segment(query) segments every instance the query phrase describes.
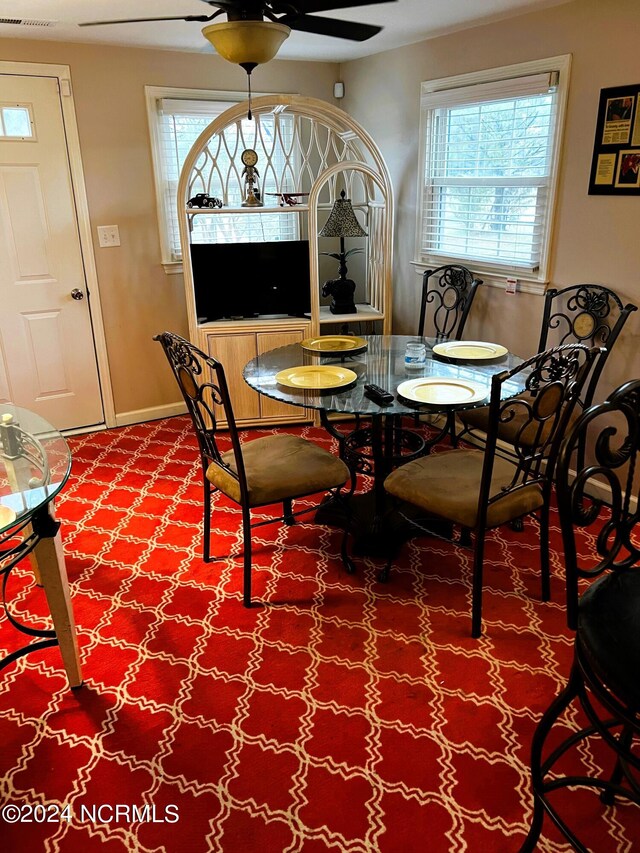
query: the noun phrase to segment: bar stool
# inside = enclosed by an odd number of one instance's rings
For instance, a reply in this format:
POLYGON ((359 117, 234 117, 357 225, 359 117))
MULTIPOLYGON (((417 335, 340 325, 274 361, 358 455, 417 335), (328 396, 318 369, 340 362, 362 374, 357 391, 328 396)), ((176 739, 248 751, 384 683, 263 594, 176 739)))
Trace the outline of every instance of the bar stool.
POLYGON ((541 833, 545 812, 577 851, 588 853, 588 849, 551 800, 552 793, 577 785, 599 792, 602 803, 611 806, 619 797, 640 806, 640 572, 640 517, 632 503, 638 496, 637 467, 640 444, 640 380, 632 380, 614 391, 604 403, 592 406, 582 414, 563 443, 558 459, 557 480, 558 503, 565 553, 567 588, 567 616, 569 627, 576 630, 573 662, 567 685, 544 714, 533 736, 531 764, 534 809, 531 827, 520 853, 534 851, 541 833), (564 775, 558 764, 565 756, 578 757, 592 738, 602 739, 611 752, 611 768, 597 776, 592 765, 581 774, 564 775), (546 740, 565 710, 573 704, 579 706, 589 722, 544 756, 546 740), (575 464, 586 444, 595 459, 578 470, 575 464), (580 597, 579 582, 592 581, 580 597), (596 525, 595 536, 585 537, 583 532, 596 525))

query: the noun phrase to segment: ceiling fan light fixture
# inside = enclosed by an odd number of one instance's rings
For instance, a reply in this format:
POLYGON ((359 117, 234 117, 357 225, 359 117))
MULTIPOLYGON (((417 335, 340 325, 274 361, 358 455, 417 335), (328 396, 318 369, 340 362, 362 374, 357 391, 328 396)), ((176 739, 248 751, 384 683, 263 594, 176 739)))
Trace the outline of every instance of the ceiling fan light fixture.
POLYGON ((289 27, 280 23, 264 21, 239 20, 223 22, 209 25, 203 28, 202 33, 222 58, 235 64, 254 67, 272 60, 291 31, 289 27))

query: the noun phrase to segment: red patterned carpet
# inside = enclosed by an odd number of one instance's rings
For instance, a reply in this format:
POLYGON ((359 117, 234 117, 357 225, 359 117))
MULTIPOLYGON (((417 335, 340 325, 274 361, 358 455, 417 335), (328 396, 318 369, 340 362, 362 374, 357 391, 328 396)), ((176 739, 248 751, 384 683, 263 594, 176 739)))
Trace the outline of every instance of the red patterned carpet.
MULTIPOLYGON (((532 807, 527 766, 533 726, 565 680, 571 657, 571 638, 564 621, 560 559, 554 554, 553 604, 539 602, 537 526, 529 521, 523 535, 505 529, 491 536, 487 551, 484 635, 480 641, 470 639, 469 552, 435 539, 415 540, 405 547, 388 585, 376 582, 377 562, 357 559, 357 574, 348 577, 339 561, 340 532, 304 522, 291 528, 274 525, 256 530, 254 595, 263 604, 248 611, 240 605, 241 561, 229 559, 206 565, 201 561, 199 461, 186 417, 72 438, 73 474, 58 503, 86 682, 78 692, 68 690, 57 648, 31 654, 0 674, 0 798, 3 804, 50 804, 46 813, 34 811, 31 823, 0 823, 0 849, 14 853, 104 851, 264 853, 338 851, 391 853, 517 851, 526 833, 532 807)), ((564 805, 596 853, 638 850, 640 825, 628 805, 605 810, 593 794, 564 793, 564 805)), ((26 622, 45 625, 46 603, 24 564, 13 572, 7 593, 17 616, 26 622)), ((240 514, 229 501, 218 499, 213 522, 216 553, 240 552, 240 514)), ((0 653, 22 644, 4 616, 0 624, 0 653)), ((568 850, 546 821, 541 851, 568 850)), ((302 433, 329 447, 325 432, 309 428, 302 433)), ((582 758, 592 767, 599 758, 583 750, 582 758)), ((554 518, 552 537, 557 548, 560 535, 554 518)))

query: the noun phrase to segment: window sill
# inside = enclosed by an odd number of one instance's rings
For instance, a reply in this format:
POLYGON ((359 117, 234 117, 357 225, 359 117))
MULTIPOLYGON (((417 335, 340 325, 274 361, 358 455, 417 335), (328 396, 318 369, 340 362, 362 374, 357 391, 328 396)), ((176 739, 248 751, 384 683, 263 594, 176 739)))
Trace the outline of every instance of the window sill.
MULTIPOLYGON (((474 266, 472 271, 483 281, 483 285, 501 289, 505 289, 507 280, 515 278, 517 282, 516 288, 518 292, 542 295, 546 292, 548 281, 541 281, 537 279, 516 273, 501 273, 494 271, 490 271, 474 266)), ((411 261, 411 265, 415 268, 416 273, 421 275, 427 269, 445 265, 454 261, 441 259, 433 262, 421 261, 411 261)))
POLYGON ((176 261, 174 262, 162 262, 162 264, 165 274, 170 275, 183 273, 183 266, 182 261, 176 261))

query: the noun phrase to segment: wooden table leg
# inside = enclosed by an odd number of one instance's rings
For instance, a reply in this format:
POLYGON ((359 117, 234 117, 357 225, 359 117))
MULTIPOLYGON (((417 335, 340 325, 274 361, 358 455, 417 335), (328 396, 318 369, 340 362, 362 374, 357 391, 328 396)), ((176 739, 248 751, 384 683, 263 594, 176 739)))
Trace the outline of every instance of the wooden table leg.
POLYGON ((54 536, 42 536, 34 550, 48 604, 70 686, 74 688, 82 685, 82 678, 76 632, 62 543, 60 534, 57 530, 54 536))
MULTIPOLYGON (((42 581, 37 559, 35 551, 31 551, 28 556, 31 567, 36 585, 42 587, 42 581)), ((25 529, 25 536, 31 535, 31 526, 27 525, 25 529)))

